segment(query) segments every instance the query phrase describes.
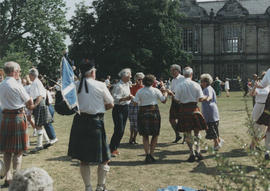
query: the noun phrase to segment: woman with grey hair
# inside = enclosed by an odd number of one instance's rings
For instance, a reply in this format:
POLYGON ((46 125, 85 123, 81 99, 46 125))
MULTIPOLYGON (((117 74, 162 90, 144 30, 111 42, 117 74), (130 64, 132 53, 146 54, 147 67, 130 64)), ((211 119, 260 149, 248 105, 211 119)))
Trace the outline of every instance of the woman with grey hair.
POLYGON ((41 127, 52 121, 52 117, 49 111, 48 107, 45 102, 46 96, 46 90, 43 85, 41 81, 38 78, 39 73, 37 69, 33 68, 29 70, 29 77, 32 82, 32 83, 29 89, 30 95, 33 98, 35 107, 33 111, 33 115, 35 120, 35 124, 37 131, 38 136, 37 137, 37 145, 34 151, 35 152, 51 146, 50 140, 48 137, 46 131, 41 127), (46 140, 47 144, 46 143, 43 147, 43 135, 46 140))
POLYGON ((112 156, 115 157, 120 154, 118 150, 117 150, 120 144, 122 138, 124 134, 126 123, 128 115, 128 105, 130 104, 130 100, 134 97, 130 92, 130 87, 131 71, 129 68, 125 68, 119 72, 119 76, 121 79, 114 87, 112 91, 112 95, 114 99, 114 103, 115 105, 113 109, 112 114, 114 125, 114 132, 110 142, 110 148, 112 156))
POLYGON ((219 113, 217 105, 216 96, 216 94, 214 90, 211 85, 213 81, 213 80, 210 74, 202 74, 200 78, 201 80, 201 85, 203 89, 203 94, 208 97, 207 101, 202 102, 202 113, 204 117, 207 124, 208 128, 206 131, 206 139, 209 139, 214 141, 214 150, 217 150, 223 146, 224 140, 219 137, 219 132, 218 128, 219 124, 219 113))
MULTIPOLYGON (((132 144, 137 144, 136 141, 137 131, 138 133, 137 120, 138 108, 137 104, 135 104, 132 100, 131 103, 129 105, 128 111, 128 115, 130 123, 130 136, 129 143, 132 144)), ((136 73, 134 77, 135 81, 135 83, 130 89, 131 94, 134 96, 135 96, 138 90, 144 87, 142 82, 144 77, 144 74, 141 72, 137 73, 136 73)))

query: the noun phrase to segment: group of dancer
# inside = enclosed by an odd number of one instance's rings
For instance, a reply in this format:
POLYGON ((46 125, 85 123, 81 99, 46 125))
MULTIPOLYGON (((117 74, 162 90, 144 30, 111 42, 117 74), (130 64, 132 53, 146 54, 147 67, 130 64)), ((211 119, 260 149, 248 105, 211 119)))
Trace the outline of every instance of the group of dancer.
MULTIPOLYGON (((96 69, 93 61, 89 61, 80 65, 81 78, 76 84, 80 113, 75 114, 71 128, 68 152, 69 157, 80 160, 80 171, 85 187, 85 191, 93 191, 90 179, 90 164, 98 164, 97 175, 97 184, 96 191, 106 191, 106 176, 110 169, 109 164, 111 156, 116 157, 120 155, 119 148, 125 129, 127 119, 130 119, 131 132, 129 142, 131 144, 136 144, 136 138, 137 132, 143 137, 143 141, 146 164, 153 163, 157 160, 154 153, 161 127, 161 118, 158 103, 166 103, 168 96, 171 96, 171 103, 169 115, 169 120, 175 134, 174 144, 181 139, 180 133, 184 134, 184 139, 190 151, 187 161, 191 162, 203 160, 200 148, 200 131, 206 130, 206 139, 214 140, 213 150, 219 150, 225 142, 220 138, 218 129, 219 123, 219 115, 216 94, 211 85, 213 80, 210 74, 201 74, 200 84, 192 80, 193 72, 192 67, 185 67, 182 72, 180 65, 171 65, 170 71, 173 78, 170 89, 166 89, 162 82, 159 89, 155 87, 156 79, 154 75, 149 74, 145 75, 141 72, 135 74, 135 84, 130 84, 132 72, 127 67, 119 72, 120 79, 110 92, 106 84, 96 80, 96 69), (111 108, 114 125, 114 132, 108 145, 104 124, 104 113, 111 108), (198 102, 202 102, 202 112, 198 106, 198 102)), ((22 154, 28 147, 27 143, 28 137, 26 132, 27 126, 25 115, 25 108, 31 113, 32 109, 38 134, 37 150, 42 149, 42 138, 45 132, 42 127, 51 120, 46 102, 46 92, 42 84, 38 79, 38 71, 34 68, 30 70, 29 74, 32 84, 28 94, 25 88, 17 81, 20 76, 20 65, 14 62, 7 62, 4 66, 6 78, 0 85, 0 101, 3 114, 0 131, 0 152, 4 152, 4 162, 6 170, 6 184, 10 183, 12 176, 10 169, 11 159, 13 153, 13 167, 15 171, 21 169, 22 154)), ((270 83, 270 70, 267 78, 257 83, 251 94, 260 94, 258 90, 267 87, 270 83)), ((254 111, 258 115, 264 110, 259 105, 263 100, 257 99, 254 111)), ((263 90, 263 95, 268 94, 263 90)), ((261 133, 257 138, 262 137, 261 133)))

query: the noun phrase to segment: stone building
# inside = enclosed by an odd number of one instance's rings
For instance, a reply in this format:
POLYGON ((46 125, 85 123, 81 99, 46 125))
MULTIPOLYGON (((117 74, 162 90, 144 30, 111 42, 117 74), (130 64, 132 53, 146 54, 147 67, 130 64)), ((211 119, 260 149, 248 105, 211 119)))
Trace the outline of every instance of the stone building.
POLYGON ((208 72, 214 76, 218 76, 222 79, 228 78, 235 79, 239 76, 243 79, 246 79, 254 73, 258 73, 270 67, 270 0, 223 0, 200 2, 196 2, 196 0, 181 0, 181 12, 184 14, 182 30, 182 49, 193 54, 192 66, 197 74, 208 72))

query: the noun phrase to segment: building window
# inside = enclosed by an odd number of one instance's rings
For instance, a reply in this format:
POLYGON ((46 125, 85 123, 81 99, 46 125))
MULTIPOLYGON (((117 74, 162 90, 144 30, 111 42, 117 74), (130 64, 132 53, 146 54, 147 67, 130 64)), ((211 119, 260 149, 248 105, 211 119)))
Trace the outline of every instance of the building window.
POLYGON ((197 27, 191 27, 189 28, 183 28, 182 31, 182 49, 188 52, 198 53, 199 52, 200 42, 199 36, 200 38, 199 28, 197 27))
POLYGON ((224 26, 223 35, 223 52, 232 53, 238 53, 243 51, 242 44, 242 26, 240 25, 226 25, 224 26))

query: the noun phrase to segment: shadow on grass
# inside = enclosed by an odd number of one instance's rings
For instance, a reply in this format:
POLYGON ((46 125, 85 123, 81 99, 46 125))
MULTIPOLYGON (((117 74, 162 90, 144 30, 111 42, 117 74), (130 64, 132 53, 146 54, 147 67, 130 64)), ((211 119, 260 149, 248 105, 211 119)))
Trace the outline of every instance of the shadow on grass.
MULTIPOLYGON (((143 149, 143 144, 133 144, 125 143, 121 143, 119 147, 119 148, 130 149, 143 149)), ((181 145, 179 142, 178 144, 172 143, 159 143, 156 145, 156 149, 158 147, 167 147, 175 145, 179 145, 177 144, 181 145)))
POLYGON ((67 156, 60 156, 58 157, 46 159, 46 161, 56 161, 67 162, 71 162, 71 164, 69 165, 74 166, 79 166, 80 164, 79 160, 73 160, 71 157, 67 156))
POLYGON ((248 156, 248 153, 243 149, 233 149, 233 150, 226 152, 220 152, 219 154, 226 158, 229 157, 231 158, 244 157, 248 156))
POLYGON ((183 162, 185 163, 187 161, 183 160, 174 160, 176 159, 168 160, 161 160, 157 158, 156 157, 156 161, 150 164, 146 164, 144 161, 145 160, 131 161, 112 161, 108 164, 111 166, 145 166, 152 165, 169 164, 179 164, 183 162))

